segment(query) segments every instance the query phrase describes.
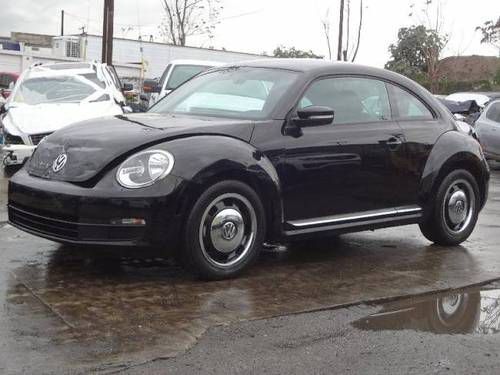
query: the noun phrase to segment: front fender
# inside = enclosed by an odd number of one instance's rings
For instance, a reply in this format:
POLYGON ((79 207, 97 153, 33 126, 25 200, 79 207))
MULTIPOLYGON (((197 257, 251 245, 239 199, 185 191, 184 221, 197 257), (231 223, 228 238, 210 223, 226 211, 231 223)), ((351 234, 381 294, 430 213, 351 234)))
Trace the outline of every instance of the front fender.
POLYGON ((239 139, 218 135, 201 135, 171 140, 154 147, 167 150, 174 155, 175 163, 171 174, 182 179, 187 182, 185 190, 182 195, 184 198, 179 209, 182 213, 187 213, 199 196, 209 186, 220 181, 230 179, 248 183, 259 195, 266 210, 266 216, 268 220, 269 236, 274 239, 281 235, 281 226, 283 214, 280 183, 276 169, 267 157, 253 146, 239 139))
POLYGON ((460 168, 465 169, 472 173, 476 178, 481 191, 482 206, 486 201, 488 193, 488 187, 490 172, 489 167, 480 145, 475 139, 467 135, 457 131, 450 131, 443 134, 438 140, 431 151, 422 175, 419 198, 420 202, 424 206, 431 201, 434 193, 438 187, 441 180, 454 169, 460 168))

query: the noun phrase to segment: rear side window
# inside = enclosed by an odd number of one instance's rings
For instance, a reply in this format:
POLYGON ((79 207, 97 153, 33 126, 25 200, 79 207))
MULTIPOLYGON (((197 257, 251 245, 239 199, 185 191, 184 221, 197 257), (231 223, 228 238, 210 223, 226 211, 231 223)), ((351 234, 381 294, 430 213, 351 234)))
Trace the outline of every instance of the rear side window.
POLYGON ((500 102, 496 102, 489 106, 489 107, 486 114, 486 118, 492 121, 500 123, 500 102))
POLYGON ((392 93, 392 102, 395 115, 398 120, 432 120, 434 117, 432 113, 422 101, 412 94, 402 88, 392 85, 390 85, 392 93))
POLYGON ((384 82, 372 79, 352 77, 344 77, 340 78, 332 78, 322 79, 313 83, 308 89, 299 103, 299 110, 311 106, 327 106, 335 111, 334 123, 360 123, 390 120, 390 108, 388 94, 386 86, 384 82))

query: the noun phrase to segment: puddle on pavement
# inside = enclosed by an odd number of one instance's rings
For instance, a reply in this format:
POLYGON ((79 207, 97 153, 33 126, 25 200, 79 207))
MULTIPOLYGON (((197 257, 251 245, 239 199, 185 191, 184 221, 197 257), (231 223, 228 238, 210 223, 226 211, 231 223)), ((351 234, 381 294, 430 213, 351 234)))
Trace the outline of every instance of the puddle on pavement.
POLYGON ((445 294, 440 294, 401 300, 388 303, 382 306, 381 310, 357 321, 351 325, 361 330, 378 331, 412 330, 440 334, 480 334, 484 335, 500 333, 500 289, 497 289, 500 285, 491 284, 480 289, 469 289, 462 291, 452 291, 445 294))
MULTIPOLYGON (((418 294, 445 287, 447 282, 457 282, 457 271, 468 270, 468 278, 488 276, 476 260, 463 248, 447 249, 427 247, 417 235, 407 235, 403 242, 398 232, 386 232, 384 237, 367 234, 296 246, 289 251, 263 254, 256 266, 237 279, 215 282, 203 282, 195 279, 172 262, 159 256, 103 255, 93 250, 59 247, 43 241, 39 251, 20 263, 10 263, 6 287, 6 312, 10 329, 20 341, 42 340, 46 347, 79 362, 133 362, 158 357, 172 357, 191 347, 208 328, 223 324, 322 309, 405 294, 418 294)), ((32 238, 24 235, 9 243, 19 247, 36 247, 32 238)), ((492 266, 500 261, 495 258, 488 263, 492 266)))

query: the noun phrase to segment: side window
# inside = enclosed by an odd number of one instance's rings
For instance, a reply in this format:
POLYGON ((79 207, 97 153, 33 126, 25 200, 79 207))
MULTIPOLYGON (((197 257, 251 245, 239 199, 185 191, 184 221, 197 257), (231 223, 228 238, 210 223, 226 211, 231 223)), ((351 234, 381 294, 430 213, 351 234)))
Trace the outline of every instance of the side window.
POLYGON ((399 120, 432 120, 434 117, 432 113, 422 101, 407 91, 394 85, 390 85, 392 92, 392 102, 396 115, 399 120))
POLYGON ((304 108, 310 106, 324 106, 329 107, 334 110, 335 114, 334 123, 357 123, 382 121, 390 119, 390 108, 387 89, 384 82, 372 79, 349 77, 341 78, 332 78, 322 79, 315 82, 310 86, 299 103, 299 108, 304 108))
POLYGON ((489 107, 486 114, 486 118, 492 121, 500 123, 500 102, 496 102, 489 106, 489 107))

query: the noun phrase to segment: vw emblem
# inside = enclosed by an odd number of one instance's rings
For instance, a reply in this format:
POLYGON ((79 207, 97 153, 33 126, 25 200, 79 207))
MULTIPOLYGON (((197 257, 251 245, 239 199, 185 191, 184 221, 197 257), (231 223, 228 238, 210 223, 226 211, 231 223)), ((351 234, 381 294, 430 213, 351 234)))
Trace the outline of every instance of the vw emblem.
POLYGON ((237 232, 237 228, 235 224, 233 222, 229 221, 224 224, 222 228, 222 235, 223 239, 227 240, 231 240, 235 237, 237 232))
POLYGON ((67 155, 64 153, 59 155, 58 156, 54 161, 52 165, 52 170, 56 173, 63 169, 67 161, 67 155))
POLYGON ((457 214, 460 214, 464 212, 465 210, 465 206, 464 202, 460 201, 459 200, 456 204, 455 209, 457 214))

